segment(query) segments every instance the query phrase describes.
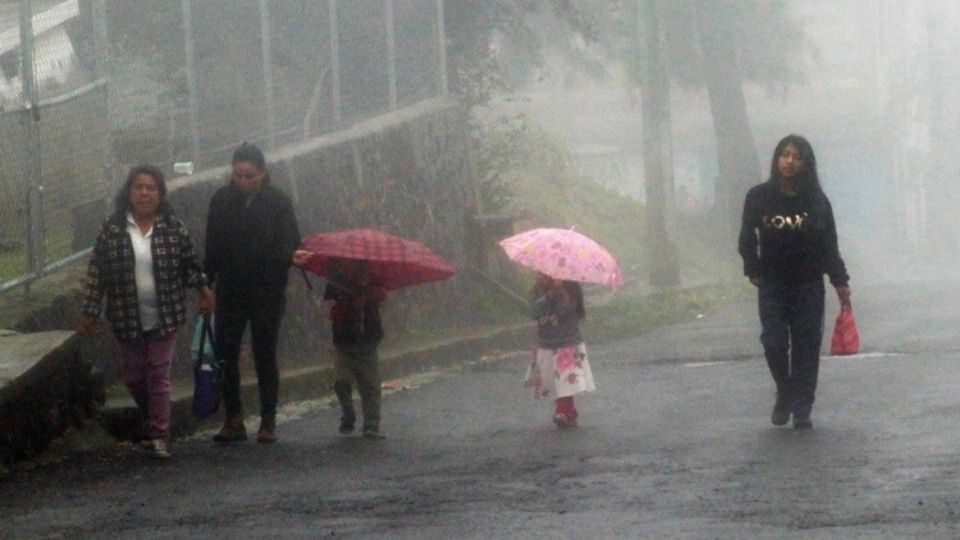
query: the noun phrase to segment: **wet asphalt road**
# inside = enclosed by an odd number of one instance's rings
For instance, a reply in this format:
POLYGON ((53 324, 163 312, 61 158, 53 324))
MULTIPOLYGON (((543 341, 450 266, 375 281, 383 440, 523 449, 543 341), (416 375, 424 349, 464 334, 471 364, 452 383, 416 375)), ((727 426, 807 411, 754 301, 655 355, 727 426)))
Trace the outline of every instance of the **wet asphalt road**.
MULTIPOLYGON (((940 285, 930 289, 911 286, 854 290, 864 354, 854 358, 823 358, 813 431, 801 432, 768 424, 774 391, 759 351, 755 310, 752 305, 732 306, 721 313, 633 339, 589 348, 599 391, 578 398, 582 424, 576 430, 558 431, 550 422, 549 404, 531 400, 520 383, 528 353, 520 351, 437 375, 432 381, 419 379, 384 400, 384 442, 337 436, 337 411, 324 404, 279 427, 280 443, 269 447, 250 443, 224 448, 201 439, 176 443, 170 462, 157 463, 126 449, 79 454, 65 464, 17 474, 0 481, 0 538, 319 538, 323 537, 472 538, 960 538, 960 301, 960 291, 940 285)), ((835 316, 835 302, 828 304, 828 317, 835 316)))

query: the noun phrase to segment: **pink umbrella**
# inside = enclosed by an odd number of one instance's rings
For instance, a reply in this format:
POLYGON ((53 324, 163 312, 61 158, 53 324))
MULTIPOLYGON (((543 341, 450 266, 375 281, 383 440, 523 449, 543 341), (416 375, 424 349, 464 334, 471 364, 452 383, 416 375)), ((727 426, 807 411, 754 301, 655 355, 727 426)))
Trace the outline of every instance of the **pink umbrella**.
POLYGON ((603 284, 616 288, 623 283, 618 263, 609 252, 593 240, 571 229, 537 228, 520 233, 499 242, 500 246, 505 250, 510 260, 548 275, 556 279, 603 284))

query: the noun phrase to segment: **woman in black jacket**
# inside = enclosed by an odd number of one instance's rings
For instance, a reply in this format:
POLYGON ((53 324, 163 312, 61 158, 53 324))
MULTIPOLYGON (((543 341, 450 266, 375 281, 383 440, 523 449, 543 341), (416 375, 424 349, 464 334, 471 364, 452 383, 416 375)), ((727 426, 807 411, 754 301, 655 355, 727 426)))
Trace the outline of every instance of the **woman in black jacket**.
POLYGON ((814 152, 808 140, 796 135, 789 135, 781 140, 774 151, 769 180, 752 188, 746 196, 738 248, 744 262, 744 273, 759 290, 759 313, 762 326, 761 340, 770 371, 776 385, 777 395, 771 418, 773 425, 786 425, 791 415, 796 429, 812 429, 811 412, 815 397, 823 330, 825 289, 822 276, 827 273, 842 305, 850 305, 849 277, 839 251, 832 208, 819 183, 814 152))
POLYGON ((279 373, 276 352, 285 305, 288 269, 299 260, 295 254, 301 239, 291 199, 271 183, 264 154, 254 145, 245 143, 236 149, 232 157, 230 182, 216 191, 209 205, 205 243, 205 273, 216 293, 215 335, 224 365, 225 378, 223 395, 226 415, 223 429, 213 437, 220 444, 247 440, 240 391, 239 357, 243 333, 249 326, 260 401, 261 422, 256 440, 261 443, 275 443, 275 421, 279 383, 279 373))

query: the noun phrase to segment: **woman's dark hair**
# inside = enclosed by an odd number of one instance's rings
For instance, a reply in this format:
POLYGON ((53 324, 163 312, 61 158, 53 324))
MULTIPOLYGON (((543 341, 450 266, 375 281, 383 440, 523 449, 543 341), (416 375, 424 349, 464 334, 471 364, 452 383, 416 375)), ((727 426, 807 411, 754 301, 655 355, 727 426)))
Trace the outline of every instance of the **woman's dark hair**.
POLYGON ((792 145, 797 148, 803 161, 803 166, 800 172, 797 185, 798 193, 805 194, 819 194, 822 190, 818 176, 816 158, 810 143, 802 136, 791 134, 780 140, 775 149, 771 161, 770 178, 779 180, 781 176, 777 165, 779 157, 788 145, 792 145))
POLYGON ((117 194, 115 198, 115 215, 120 219, 125 220, 126 216, 130 209, 129 197, 130 191, 136 178, 141 175, 147 175, 153 178, 158 188, 160 195, 160 201, 158 211, 162 216, 172 216, 174 213, 166 198, 167 189, 163 172, 158 168, 152 165, 143 164, 132 167, 128 173, 124 186, 117 194))
POLYGON ((265 173, 263 181, 266 183, 270 181, 270 176, 267 170, 267 164, 264 154, 260 148, 254 144, 245 142, 236 148, 232 156, 231 164, 243 161, 251 163, 257 168, 265 173))
POLYGON ((782 178, 777 165, 780 155, 789 144, 796 147, 803 162, 803 166, 799 174, 796 187, 798 195, 804 197, 809 201, 813 226, 818 227, 823 224, 822 214, 826 207, 825 197, 818 176, 816 158, 811 145, 805 138, 799 135, 790 134, 780 140, 775 149, 771 160, 770 177, 772 181, 778 181, 782 178))
POLYGON ((266 170, 266 162, 265 157, 261 149, 256 145, 248 143, 244 143, 237 147, 234 151, 231 162, 234 163, 244 161, 252 163, 260 170, 266 170))

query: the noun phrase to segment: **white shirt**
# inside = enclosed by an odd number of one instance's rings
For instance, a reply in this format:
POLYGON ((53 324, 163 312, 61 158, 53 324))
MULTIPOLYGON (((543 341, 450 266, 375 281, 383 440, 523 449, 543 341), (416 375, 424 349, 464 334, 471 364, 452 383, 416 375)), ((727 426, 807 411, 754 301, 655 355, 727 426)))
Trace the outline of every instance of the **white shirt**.
POLYGON ((141 325, 144 332, 159 328, 159 312, 158 308, 151 247, 152 241, 153 226, 143 235, 130 212, 127 217, 127 231, 131 239, 135 260, 135 281, 137 289, 138 305, 141 325))

